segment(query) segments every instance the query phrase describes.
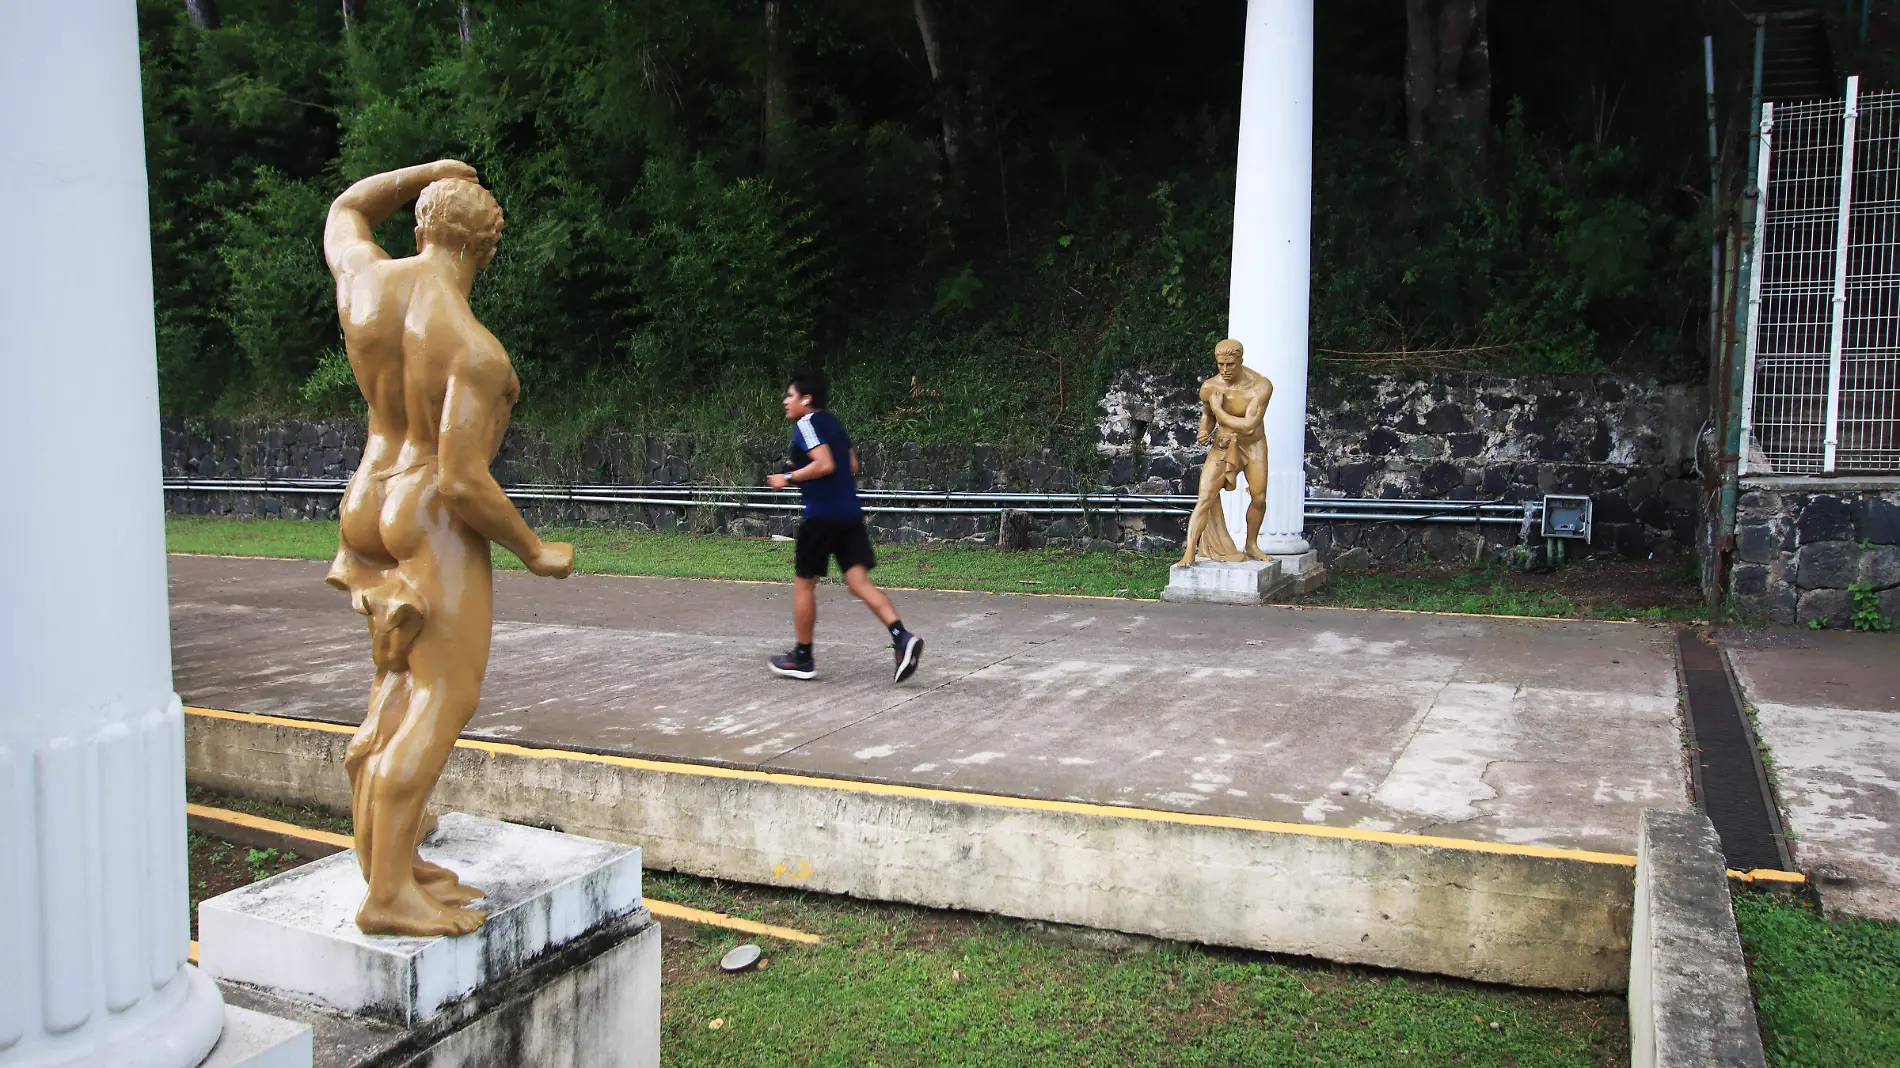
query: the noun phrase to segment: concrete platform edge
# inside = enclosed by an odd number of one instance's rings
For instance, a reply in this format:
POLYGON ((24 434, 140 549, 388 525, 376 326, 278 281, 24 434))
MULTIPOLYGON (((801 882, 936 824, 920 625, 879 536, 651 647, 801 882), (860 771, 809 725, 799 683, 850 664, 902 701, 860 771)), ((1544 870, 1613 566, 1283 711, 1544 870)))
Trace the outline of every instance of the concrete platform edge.
MULTIPOLYGON (((435 806, 642 846, 647 867, 931 907, 965 909, 1170 939, 1288 953, 1525 986, 1583 990, 1622 990, 1628 981, 1633 879, 1628 865, 1573 857, 1402 844, 1368 838, 1323 836, 954 801, 902 791, 851 790, 767 777, 688 775, 606 761, 560 759, 560 754, 457 747, 435 792, 435 806)), ((347 782, 341 763, 349 732, 235 717, 190 716, 187 731, 188 776, 201 786, 266 799, 348 806, 347 782)))
POLYGON ((1628 996, 1633 1068, 1758 1068, 1765 1063, 1748 974, 1733 913, 1720 842, 1710 821, 1695 811, 1645 810, 1640 829, 1628 996))

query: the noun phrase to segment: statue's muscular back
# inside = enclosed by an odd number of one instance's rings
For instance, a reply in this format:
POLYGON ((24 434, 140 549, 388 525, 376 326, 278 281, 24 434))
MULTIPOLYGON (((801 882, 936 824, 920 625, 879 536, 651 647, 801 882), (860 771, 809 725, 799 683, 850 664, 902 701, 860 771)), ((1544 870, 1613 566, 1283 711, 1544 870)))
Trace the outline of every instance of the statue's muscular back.
MULTIPOLYGON (((406 520, 408 507, 391 508, 390 481, 414 472, 418 486, 432 477, 449 378, 472 361, 507 363, 499 342, 475 319, 465 300, 437 264, 423 257, 376 260, 353 271, 339 272, 337 279, 339 315, 351 366, 370 411, 368 437, 359 473, 364 485, 346 499, 341 513, 343 541, 367 559, 386 567, 408 556, 409 543, 418 533, 406 520)), ((498 405, 500 420, 506 420, 519 388, 511 368, 505 372, 507 388, 498 405)), ((394 503, 412 505, 401 492, 394 503)))

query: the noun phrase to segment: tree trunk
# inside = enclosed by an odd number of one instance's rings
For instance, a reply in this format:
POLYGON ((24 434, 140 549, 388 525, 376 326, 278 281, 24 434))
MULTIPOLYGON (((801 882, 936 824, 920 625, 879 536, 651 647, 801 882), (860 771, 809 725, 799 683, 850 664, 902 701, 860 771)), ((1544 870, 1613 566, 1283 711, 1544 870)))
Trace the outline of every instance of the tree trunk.
POLYGON ((1463 147, 1470 155, 1473 164, 1482 169, 1490 128, 1491 84, 1487 22, 1488 0, 1406 0, 1407 32, 1406 108, 1408 140, 1417 146, 1436 145, 1463 147))
POLYGON ((766 0, 764 5, 767 42, 767 56, 764 98, 765 143, 768 162, 775 163, 784 127, 790 120, 790 93, 785 38, 785 0, 766 0))
POLYGON ((935 0, 913 0, 915 17, 923 44, 942 120, 945 159, 951 170, 955 171, 961 166, 964 138, 957 80, 951 69, 951 56, 935 0))
POLYGON ((185 6, 189 19, 193 26, 200 30, 211 30, 219 28, 220 18, 216 0, 186 0, 185 6))
POLYGON ((341 7, 345 30, 349 31, 361 24, 364 18, 364 0, 341 0, 341 7))
POLYGON ((465 46, 472 42, 475 21, 478 15, 472 0, 461 0, 458 4, 458 35, 465 46))

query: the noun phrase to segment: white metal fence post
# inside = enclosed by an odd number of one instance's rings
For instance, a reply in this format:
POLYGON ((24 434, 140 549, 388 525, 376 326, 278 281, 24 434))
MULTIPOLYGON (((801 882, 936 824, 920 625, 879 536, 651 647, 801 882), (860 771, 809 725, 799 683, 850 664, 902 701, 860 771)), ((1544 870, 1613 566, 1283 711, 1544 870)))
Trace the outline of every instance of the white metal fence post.
POLYGON ((1831 315, 1829 363, 1824 438, 1823 473, 1834 473, 1836 465, 1844 337, 1844 321, 1857 120, 1859 77, 1853 75, 1847 81, 1843 134, 1841 171, 1831 315))
POLYGON ((1766 220, 1770 189, 1769 179, 1773 124, 1773 102, 1763 102, 1759 134, 1760 142, 1756 188, 1756 206, 1750 253, 1748 308, 1744 342, 1745 357, 1738 474, 1749 474, 1749 456, 1752 440, 1758 326, 1760 318, 1763 262, 1763 248, 1767 235, 1766 220))

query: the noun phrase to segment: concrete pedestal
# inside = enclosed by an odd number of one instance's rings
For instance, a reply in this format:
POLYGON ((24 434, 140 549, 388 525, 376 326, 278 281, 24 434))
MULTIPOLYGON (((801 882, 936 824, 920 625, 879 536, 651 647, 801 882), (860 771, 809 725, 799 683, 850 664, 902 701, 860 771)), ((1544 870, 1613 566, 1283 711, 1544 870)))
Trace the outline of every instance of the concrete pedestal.
POLYGON ((1278 593, 1281 597, 1308 593, 1319 588, 1327 578, 1327 571, 1320 562, 1317 551, 1308 550, 1296 553, 1274 554, 1272 558, 1279 564, 1281 576, 1286 581, 1278 593))
POLYGON ((354 851, 346 851, 205 902, 200 907, 200 957, 203 968, 226 985, 227 996, 274 1015, 303 1019, 317 1027, 317 1065, 351 1066, 427 1064, 431 1066, 500 1064, 642 1066, 659 1063, 659 931, 641 903, 640 852, 637 848, 450 813, 422 848, 423 857, 457 871, 464 881, 487 891, 488 920, 480 930, 462 937, 409 938, 363 935, 353 921, 365 890, 354 851))
POLYGON ((1281 592, 1286 583, 1277 560, 1258 561, 1252 560, 1232 563, 1201 560, 1190 567, 1171 566, 1169 583, 1160 596, 1160 600, 1178 603, 1207 603, 1256 605, 1265 603, 1281 592))

